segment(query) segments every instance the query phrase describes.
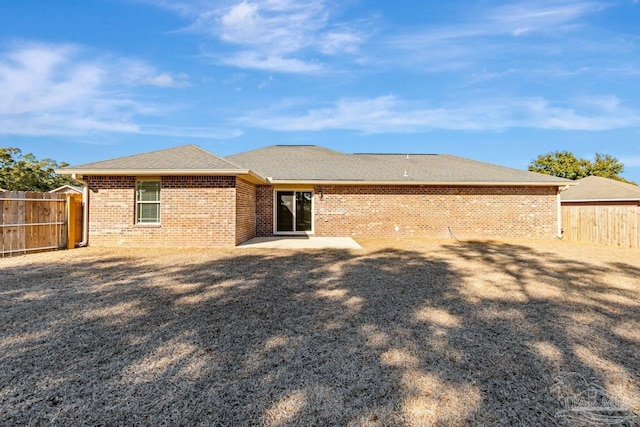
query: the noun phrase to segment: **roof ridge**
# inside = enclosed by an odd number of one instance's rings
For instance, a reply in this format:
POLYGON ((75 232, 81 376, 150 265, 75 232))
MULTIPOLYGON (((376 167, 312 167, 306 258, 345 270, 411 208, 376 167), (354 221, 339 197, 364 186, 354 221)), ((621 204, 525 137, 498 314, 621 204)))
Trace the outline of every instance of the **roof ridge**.
POLYGON ((345 155, 349 154, 319 145, 313 144, 274 144, 261 148, 257 148, 237 153, 224 157, 225 160, 229 157, 234 157, 248 154, 253 152, 262 151, 278 147, 312 147, 339 154, 345 155))
POLYGON ((412 152, 404 153, 373 153, 363 152, 360 152, 356 153, 352 153, 352 155, 382 155, 382 156, 386 155, 411 156, 442 156, 446 154, 434 153, 410 153, 412 152))
POLYGON ((233 166, 242 169, 249 169, 243 166, 226 159, 225 157, 218 156, 218 155, 207 150, 197 145, 193 144, 189 144, 181 147, 192 146, 204 152, 205 153, 233 166))
POLYGON ((242 169, 246 169, 248 170, 251 169, 244 166, 237 163, 231 161, 224 157, 220 157, 216 155, 219 159, 233 166, 242 169))

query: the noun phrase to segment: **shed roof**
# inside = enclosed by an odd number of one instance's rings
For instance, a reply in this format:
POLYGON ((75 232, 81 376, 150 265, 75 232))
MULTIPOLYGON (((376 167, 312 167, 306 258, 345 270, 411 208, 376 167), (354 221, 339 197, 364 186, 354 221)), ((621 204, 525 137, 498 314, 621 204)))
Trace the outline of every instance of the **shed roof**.
POLYGON ((640 200, 640 187, 638 186, 607 178, 595 176, 589 176, 576 181, 579 185, 569 188, 561 193, 561 199, 563 202, 576 201, 593 201, 640 200))
POLYGON ((347 154, 317 146, 274 145, 268 147, 226 157, 226 159, 244 166, 273 181, 319 181, 400 183, 497 184, 566 185, 572 181, 541 174, 519 170, 445 154, 347 154))

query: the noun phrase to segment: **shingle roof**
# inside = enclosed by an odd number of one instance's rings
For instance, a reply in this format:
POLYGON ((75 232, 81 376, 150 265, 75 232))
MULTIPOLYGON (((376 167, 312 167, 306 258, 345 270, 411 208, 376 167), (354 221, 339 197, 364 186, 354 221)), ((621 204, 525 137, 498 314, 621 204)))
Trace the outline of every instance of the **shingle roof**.
POLYGON ((282 182, 307 182, 312 181, 397 183, 496 184, 560 185, 573 182, 565 179, 495 165, 449 155, 424 154, 347 154, 317 146, 276 145, 222 158, 193 145, 179 147, 63 168, 59 172, 68 174, 89 175, 93 174, 106 175, 129 174, 136 175, 189 173, 193 175, 222 173, 249 176, 254 182, 264 182, 264 178, 282 182))
POLYGON ((125 170, 134 171, 188 171, 237 170, 244 170, 239 166, 194 145, 183 146, 124 157, 63 168, 60 172, 67 173, 93 171, 100 171, 104 172, 125 170))
POLYGON ((625 200, 640 200, 640 187, 611 179, 595 176, 589 176, 576 181, 579 185, 569 188, 561 193, 561 201, 602 201, 625 200))
POLYGON ((226 157, 226 159, 246 167, 265 177, 269 177, 276 181, 348 181, 409 183, 413 182, 430 183, 497 183, 566 184, 572 181, 559 178, 490 164, 449 155, 425 154, 347 154, 316 146, 297 146, 275 145, 264 148, 226 157))

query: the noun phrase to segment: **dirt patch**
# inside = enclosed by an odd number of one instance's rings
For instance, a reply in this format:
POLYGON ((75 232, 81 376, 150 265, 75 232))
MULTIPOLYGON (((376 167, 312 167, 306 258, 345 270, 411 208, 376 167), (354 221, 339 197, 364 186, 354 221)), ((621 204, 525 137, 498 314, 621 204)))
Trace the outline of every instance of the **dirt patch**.
POLYGON ((299 425, 522 425, 585 424, 593 412, 576 413, 570 405, 579 403, 584 383, 601 393, 597 404, 615 403, 629 426, 640 412, 640 251, 556 242, 474 242, 363 240, 364 250, 226 250, 218 251, 82 249, 0 259, 0 424, 113 424, 246 425, 288 426, 299 425))

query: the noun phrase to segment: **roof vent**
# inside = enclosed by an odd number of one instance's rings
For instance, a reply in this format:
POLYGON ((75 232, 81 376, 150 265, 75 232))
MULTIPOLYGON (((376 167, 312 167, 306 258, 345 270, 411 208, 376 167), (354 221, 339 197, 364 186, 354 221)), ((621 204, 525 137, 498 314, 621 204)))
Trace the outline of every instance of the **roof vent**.
POLYGON ((409 176, 407 171, 405 169, 404 173, 405 174, 402 176, 407 177, 409 176))

